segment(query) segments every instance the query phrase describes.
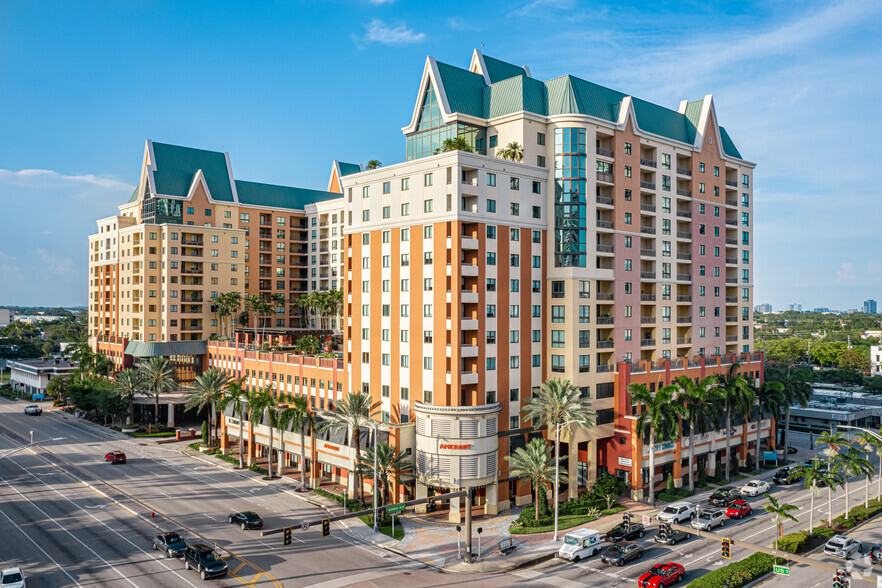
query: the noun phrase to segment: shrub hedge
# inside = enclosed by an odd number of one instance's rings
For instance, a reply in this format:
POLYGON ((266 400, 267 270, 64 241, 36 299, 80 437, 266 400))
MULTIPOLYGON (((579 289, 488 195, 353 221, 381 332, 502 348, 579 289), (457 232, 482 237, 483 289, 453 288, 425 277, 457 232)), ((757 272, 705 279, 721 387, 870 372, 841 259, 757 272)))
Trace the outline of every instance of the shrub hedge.
POLYGON ((754 553, 746 558, 710 572, 690 582, 688 586, 692 588, 739 588, 771 572, 773 565, 774 557, 764 553, 754 553))

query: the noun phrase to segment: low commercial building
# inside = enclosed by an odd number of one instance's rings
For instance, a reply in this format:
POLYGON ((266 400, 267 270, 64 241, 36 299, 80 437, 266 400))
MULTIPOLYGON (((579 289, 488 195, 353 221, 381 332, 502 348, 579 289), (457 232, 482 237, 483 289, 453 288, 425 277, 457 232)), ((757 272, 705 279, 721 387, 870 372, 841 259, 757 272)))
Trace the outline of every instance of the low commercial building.
POLYGON ((54 375, 66 376, 78 367, 68 359, 54 358, 41 358, 43 359, 19 360, 9 360, 6 365, 11 369, 10 384, 14 390, 30 396, 34 400, 43 399, 49 382, 54 375))

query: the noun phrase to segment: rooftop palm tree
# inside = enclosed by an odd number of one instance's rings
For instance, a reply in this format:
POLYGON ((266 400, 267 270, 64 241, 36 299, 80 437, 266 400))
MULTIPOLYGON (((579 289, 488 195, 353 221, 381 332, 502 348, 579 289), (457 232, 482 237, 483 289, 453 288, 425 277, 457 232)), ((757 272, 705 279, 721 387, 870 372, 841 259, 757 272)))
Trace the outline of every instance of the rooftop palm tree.
MULTIPOLYGON (((544 382, 537 393, 531 398, 526 401, 522 413, 522 419, 531 421, 535 429, 545 425, 550 429, 554 428, 555 452, 555 477, 559 476, 559 457, 560 427, 566 427, 568 431, 572 432, 572 425, 577 423, 582 427, 588 428, 594 425, 591 419, 595 415, 595 411, 590 408, 591 403, 590 399, 581 397, 579 389, 567 380, 549 379, 544 382)), ((554 541, 557 542, 558 501, 559 483, 554 483, 555 525, 554 541)))
POLYGON ((443 152, 461 151, 468 152, 473 152, 472 148, 464 137, 460 136, 453 138, 448 138, 441 142, 441 146, 435 150, 435 154, 443 152))
POLYGON ((715 387, 717 380, 716 376, 712 375, 701 379, 697 382, 691 378, 682 375, 676 382, 682 391, 680 396, 685 402, 685 418, 689 425, 688 487, 691 494, 694 490, 694 448, 695 444, 694 437, 696 429, 703 434, 709 430, 709 423, 718 421, 718 399, 716 395, 715 387))
POLYGON ((301 488, 303 491, 307 488, 305 480, 306 461, 305 458, 305 447, 306 435, 308 431, 312 431, 315 426, 315 414, 310 410, 308 399, 304 396, 289 396, 290 406, 282 411, 281 418, 282 428, 286 428, 290 424, 294 427, 300 430, 301 439, 300 448, 300 466, 301 488))
POLYGON ((798 519, 789 513, 800 508, 792 504, 783 503, 779 503, 776 498, 768 494, 763 494, 770 502, 762 506, 768 512, 775 515, 775 522, 777 529, 777 539, 775 542, 775 548, 777 549, 778 542, 783 536, 783 524, 784 520, 791 520, 798 523, 798 519))
POLYGON ((726 453, 725 475, 726 481, 730 482, 730 469, 732 460, 731 443, 731 415, 733 410, 740 411, 739 409, 753 402, 747 400, 752 396, 747 379, 737 371, 741 364, 734 361, 725 374, 719 377, 717 391, 724 403, 725 411, 726 453))
POLYGON ((523 159, 523 146, 514 141, 509 143, 503 148, 498 151, 497 155, 504 159, 517 162, 521 162, 523 159))
MULTIPOLYGON (((882 497, 882 439, 876 434, 865 431, 862 431, 855 436, 855 441, 864 448, 868 455, 873 451, 880 459, 880 467, 877 467, 879 484, 879 496, 882 497)), ((865 507, 868 507, 870 479, 868 475, 865 498, 865 507)), ((882 427, 879 432, 882 433, 882 427)))
POLYGON ((378 168, 382 166, 382 164, 379 160, 375 159, 371 159, 366 163, 365 168, 367 170, 373 170, 378 168))
POLYGON ((659 388, 654 394, 643 384, 630 384, 627 389, 631 396, 631 405, 642 405, 642 409, 637 419, 636 428, 643 435, 646 428, 649 427, 649 504, 654 507, 654 483, 655 453, 652 448, 654 444, 663 441, 666 436, 675 442, 679 436, 678 420, 686 415, 686 411, 682 404, 675 402, 675 397, 679 389, 678 385, 670 385, 659 388))
POLYGON ((805 408, 812 395, 812 391, 811 386, 808 382, 808 372, 803 369, 795 369, 789 367, 786 369, 780 369, 772 370, 767 379, 771 379, 780 382, 784 388, 785 399, 784 408, 785 423, 784 432, 784 443, 785 453, 789 443, 790 413, 792 404, 796 403, 805 408))
POLYGON ((144 390, 144 383, 141 375, 137 370, 129 368, 119 373, 114 384, 114 390, 117 395, 128 401, 128 406, 127 425, 133 425, 134 397, 139 394, 144 390))
POLYGON ((776 419, 780 413, 781 408, 786 402, 786 398, 783 384, 776 381, 765 381, 756 389, 754 393, 757 403, 758 412, 757 415, 757 426, 755 448, 755 471, 760 471, 760 457, 761 429, 762 419, 764 414, 770 415, 776 419))
MULTIPOLYGON (((534 504, 535 520, 539 521, 539 487, 546 484, 553 483, 553 466, 550 454, 551 448, 543 439, 533 438, 525 447, 517 448, 513 455, 505 456, 504 459, 509 462, 509 469, 510 475, 520 478, 519 485, 528 480, 531 484, 535 498, 534 504)), ((567 483, 567 475, 563 472, 559 477, 560 482, 567 483)))
POLYGON ((230 381, 229 376, 215 368, 211 368, 195 378, 194 383, 188 387, 188 391, 185 396, 185 406, 187 410, 195 408, 200 411, 207 407, 209 411, 209 430, 215 425, 216 417, 216 406, 220 401, 223 393, 230 381))
POLYGON ((173 377, 174 369, 166 357, 151 357, 146 363, 141 365, 139 369, 146 389, 155 401, 154 425, 159 423, 159 400, 161 393, 171 390, 175 387, 175 382, 173 377))
POLYGON ((374 451, 373 447, 367 447, 356 464, 356 470, 360 476, 376 481, 379 486, 380 506, 390 503, 391 499, 387 502, 387 495, 391 481, 400 482, 402 473, 407 470, 413 470, 414 462, 408 458, 405 451, 398 451, 396 446, 384 442, 377 445, 376 457, 377 467, 375 476, 374 469, 374 451))
POLYGON ((355 471, 354 463, 358 461, 361 453, 360 442, 360 429, 370 423, 379 410, 380 404, 372 402, 370 395, 364 392, 349 392, 342 401, 336 405, 332 411, 324 411, 320 413, 323 419, 321 426, 322 431, 335 431, 351 435, 351 442, 354 449, 355 459, 351 471, 355 477, 354 498, 359 499, 360 505, 364 507, 364 500, 358 475, 355 471))
POLYGON ((243 439, 245 415, 249 396, 243 385, 244 377, 237 380, 233 380, 228 383, 219 404, 220 410, 226 410, 227 406, 232 406, 232 414, 238 414, 239 428, 239 469, 245 468, 244 459, 244 443, 243 439))

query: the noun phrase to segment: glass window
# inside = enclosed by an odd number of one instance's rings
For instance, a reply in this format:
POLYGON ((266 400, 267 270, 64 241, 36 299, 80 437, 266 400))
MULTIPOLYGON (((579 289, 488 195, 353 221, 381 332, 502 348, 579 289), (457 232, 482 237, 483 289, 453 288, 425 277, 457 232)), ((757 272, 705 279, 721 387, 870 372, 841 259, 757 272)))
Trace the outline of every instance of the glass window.
POLYGON ((496 185, 496 174, 494 173, 489 173, 489 171, 486 175, 487 179, 487 185, 495 187, 496 185))

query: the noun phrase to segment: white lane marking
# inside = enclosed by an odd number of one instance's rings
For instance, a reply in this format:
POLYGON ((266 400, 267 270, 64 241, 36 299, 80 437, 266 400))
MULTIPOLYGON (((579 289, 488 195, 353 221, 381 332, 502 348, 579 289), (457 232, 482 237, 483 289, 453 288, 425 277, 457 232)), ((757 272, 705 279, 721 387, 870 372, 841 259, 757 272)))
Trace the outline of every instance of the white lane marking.
MULTIPOLYGON (((531 582, 540 582, 544 584, 555 586, 562 588, 580 588, 586 585, 583 583, 570 580, 562 577, 551 575, 532 569, 524 569, 511 572, 509 574, 522 578, 531 582)), ((618 580, 614 575, 592 567, 575 564, 584 569, 610 576, 618 580)))
POLYGON ((386 570, 367 572, 343 577, 311 585, 305 588, 341 588, 367 582, 373 580, 400 573, 400 569, 386 569, 386 570))
POLYGON ((276 547, 270 545, 262 541, 258 540, 258 544, 259 543, 265 546, 270 549, 276 549, 276 547))
POLYGON ((205 513, 200 513, 204 516, 212 520, 213 521, 217 522, 218 519, 215 518, 205 513))
POLYGON ((0 508, 0 513, 34 545, 41 552, 60 570, 77 586, 82 587, 80 583, 68 573, 66 569, 63 567, 44 550, 37 542, 33 540, 27 532, 26 532, 17 524, 4 512, 0 508))

